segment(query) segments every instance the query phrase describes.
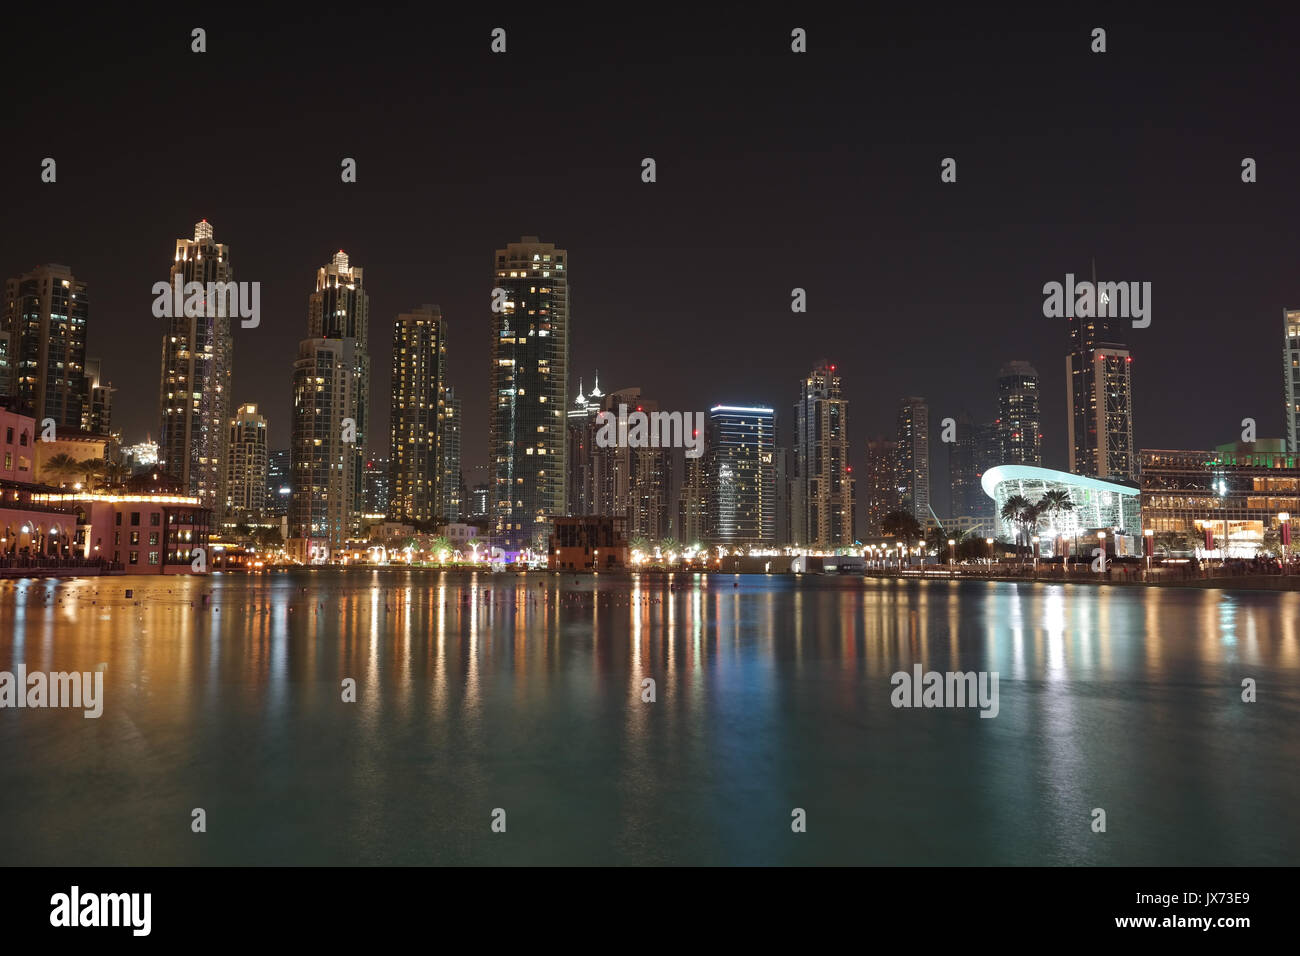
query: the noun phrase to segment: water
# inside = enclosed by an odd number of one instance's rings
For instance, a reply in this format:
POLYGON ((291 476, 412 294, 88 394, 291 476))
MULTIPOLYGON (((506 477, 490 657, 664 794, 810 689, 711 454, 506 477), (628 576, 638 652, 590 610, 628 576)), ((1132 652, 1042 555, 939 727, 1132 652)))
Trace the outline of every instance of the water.
POLYGON ((0 582, 0 670, 105 670, 104 716, 86 720, 80 710, 0 709, 0 864, 851 864, 1295 864, 1300 846, 1300 593, 748 576, 621 578, 352 570, 199 579, 150 577, 0 582), (1000 713, 982 720, 975 709, 894 709, 889 676, 918 662, 928 670, 998 671, 1000 713), (1257 680, 1258 703, 1241 702, 1241 680, 1257 680), (191 832, 192 809, 206 810, 207 833, 191 832), (1092 833, 1092 808, 1106 810, 1106 833, 1092 833), (356 703, 342 702, 341 681, 356 679, 356 703), (642 678, 656 680, 656 702, 642 702, 642 678), (806 811, 806 833, 791 832, 793 809, 806 811), (506 833, 491 832, 494 809, 505 810, 506 833))

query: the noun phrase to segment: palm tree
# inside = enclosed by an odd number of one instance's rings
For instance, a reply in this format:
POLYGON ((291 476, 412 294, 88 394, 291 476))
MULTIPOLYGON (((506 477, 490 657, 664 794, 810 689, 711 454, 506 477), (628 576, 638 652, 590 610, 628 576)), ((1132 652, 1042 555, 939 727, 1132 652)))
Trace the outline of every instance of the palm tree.
MULTIPOLYGON (((1074 504, 1067 489, 1053 489, 1045 492, 1037 505, 1039 512, 1047 518, 1050 524, 1055 525, 1055 519, 1074 510, 1074 504)), ((1059 533, 1054 537, 1054 551, 1059 553, 1059 533)))
MULTIPOLYGON (((81 474, 82 468, 80 461, 65 453, 61 453, 48 458, 42 468, 42 474, 49 477, 58 479, 70 479, 81 474)), ((61 480, 60 484, 65 483, 61 480)))
POLYGON ((883 535, 900 539, 904 545, 905 549, 909 549, 913 540, 920 541, 924 540, 924 531, 920 524, 910 512, 900 511, 892 511, 884 516, 881 527, 883 535))
POLYGON ((1000 517, 1006 522, 1012 526, 1015 534, 1015 542, 1017 549, 1017 557, 1019 557, 1022 532, 1023 516, 1026 510, 1031 507, 1030 502, 1024 496, 1017 494, 1010 496, 1006 499, 1000 512, 1000 517))
POLYGON ((83 475, 86 491, 93 492, 98 479, 106 474, 108 470, 108 464, 103 458, 89 458, 80 462, 78 466, 81 474, 83 475))

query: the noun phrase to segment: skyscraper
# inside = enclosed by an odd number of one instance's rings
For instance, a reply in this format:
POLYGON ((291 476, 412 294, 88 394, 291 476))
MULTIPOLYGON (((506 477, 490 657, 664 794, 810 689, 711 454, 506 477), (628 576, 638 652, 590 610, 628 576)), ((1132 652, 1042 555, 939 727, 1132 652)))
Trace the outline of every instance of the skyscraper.
POLYGON ((547 548, 551 518, 566 512, 566 410, 568 352, 568 257, 566 251, 527 235, 495 253, 492 323, 489 452, 491 456, 491 531, 494 544, 508 551, 547 548))
POLYGON ((996 423, 973 423, 968 415, 964 413, 957 419, 956 442, 949 444, 949 461, 951 488, 950 517, 992 518, 993 502, 982 490, 982 477, 986 470, 1002 463, 999 427, 996 423))
POLYGON ((278 518, 287 516, 291 497, 291 457, 289 449, 268 452, 267 478, 265 494, 264 516, 278 518))
POLYGON ((997 464, 1022 464, 1042 466, 1042 446, 1039 375, 1033 366, 1024 361, 1012 361, 1001 368, 998 377, 998 397, 999 417, 997 421, 1001 461, 997 464))
POLYGON ((443 466, 442 489, 442 513, 446 522, 453 523, 463 520, 465 491, 461 467, 461 444, 463 412, 463 400, 449 386, 445 392, 442 446, 443 466))
POLYGON ((293 418, 291 434, 292 499, 289 512, 287 550, 300 561, 324 560, 359 532, 369 406, 368 295, 363 286, 363 269, 351 266, 348 257, 341 249, 329 264, 318 269, 316 289, 309 298, 308 337, 301 341, 293 375, 293 418))
POLYGON ((265 512, 268 469, 268 440, 267 421, 258 411, 257 404, 241 404, 229 426, 225 512, 230 518, 239 521, 259 520, 265 512))
POLYGON ((1130 356, 1120 332, 1122 319, 1109 316, 1079 318, 1072 316, 1068 319, 1070 349, 1067 359, 1067 406, 1070 456, 1069 469, 1072 473, 1102 478, 1136 478, 1137 463, 1133 440, 1130 356))
POLYGON ((931 520, 930 503, 930 477, 928 432, 929 420, 929 409, 924 397, 908 397, 901 402, 897 418, 897 451, 898 483, 902 509, 913 515, 922 528, 931 520))
POLYGON ((717 405, 710 410, 706 475, 708 486, 708 529, 705 536, 711 541, 732 546, 769 546, 775 543, 776 523, 776 498, 774 456, 775 440, 775 418, 773 409, 764 407, 717 405))
POLYGON ((39 430, 44 419, 53 419, 57 428, 81 430, 85 387, 86 338, 89 304, 86 284, 75 277, 67 265, 47 264, 6 282, 3 330, 9 335, 10 394, 32 411, 39 430))
POLYGON ((1284 422, 1287 450, 1291 454, 1300 454, 1300 310, 1283 310, 1283 337, 1284 409, 1284 422))
POLYGON ((627 535, 657 541, 667 536, 671 523, 668 501, 671 469, 670 453, 668 447, 631 447, 620 414, 620 405, 624 413, 642 412, 650 416, 659 410, 656 402, 643 398, 639 388, 624 388, 603 396, 600 411, 615 423, 619 441, 602 448, 593 439, 601 419, 599 414, 592 418, 593 431, 590 452, 590 482, 594 495, 595 515, 626 518, 627 535))
POLYGON ((293 418, 291 444, 291 499, 288 517, 289 538, 285 546, 290 556, 301 562, 326 561, 354 532, 360 501, 350 468, 355 450, 344 431, 346 414, 356 403, 356 339, 309 338, 301 341, 293 375, 293 418))
POLYGON ((446 388, 446 334, 444 320, 437 305, 426 305, 411 312, 398 315, 394 324, 392 371, 392 406, 390 422, 389 491, 389 516, 395 521, 431 523, 444 518, 443 482, 446 463, 443 458, 443 447, 446 388))
POLYGON ((100 435, 112 435, 112 393, 116 389, 102 378, 102 364, 100 359, 88 359, 85 367, 81 430, 87 432, 100 435))
POLYGON ((597 371, 591 393, 585 395, 581 378, 576 399, 566 413, 567 502, 565 511, 572 516, 598 515, 596 502, 595 455, 596 416, 601 411, 603 394, 600 390, 597 371))
POLYGON ((880 537, 883 532, 883 520, 889 513, 901 510, 902 504, 899 490, 897 442, 876 438, 867 441, 866 475, 867 487, 866 518, 864 532, 868 537, 880 537))
MULTIPOLYGON (((233 358, 231 322, 222 297, 210 303, 205 295, 199 315, 186 315, 186 308, 164 319, 159 400, 160 433, 159 442, 160 468, 180 481, 186 494, 197 496, 219 516, 225 504, 224 490, 226 454, 231 413, 230 392, 233 358)), ((195 225, 193 239, 177 239, 167 284, 198 282, 206 292, 209 283, 234 282, 228 246, 214 242, 213 226, 203 219, 195 225)))
POLYGON ((352 485, 353 509, 349 534, 359 533, 359 509, 362 498, 362 477, 369 433, 370 389, 370 357, 368 349, 369 297, 365 289, 362 267, 351 267, 349 257, 341 248, 329 263, 318 270, 316 290, 309 298, 308 337, 313 338, 338 339, 351 343, 349 400, 342 416, 354 424, 355 440, 347 442, 345 470, 352 485))
POLYGON ((365 517, 373 519, 377 516, 387 516, 389 509, 389 496, 390 478, 389 459, 384 457, 369 457, 364 464, 363 475, 363 485, 362 510, 365 517))
POLYGON ((823 548, 847 546, 854 541, 855 491, 849 458, 847 430, 847 400, 842 396, 841 381, 835 366, 822 362, 801 382, 799 399, 794 408, 795 479, 800 489, 790 497, 796 506, 791 518, 793 536, 797 542, 823 548))

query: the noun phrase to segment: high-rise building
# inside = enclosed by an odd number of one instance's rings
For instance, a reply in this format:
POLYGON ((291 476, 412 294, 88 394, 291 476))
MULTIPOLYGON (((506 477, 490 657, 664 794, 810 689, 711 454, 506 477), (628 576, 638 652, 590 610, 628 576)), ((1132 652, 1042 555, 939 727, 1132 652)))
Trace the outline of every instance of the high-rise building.
POLYGON ((897 477, 902 510, 911 514, 923 528, 931 520, 930 499, 929 430, 929 409, 925 399, 920 397, 908 397, 901 402, 897 418, 897 477))
POLYGON ((601 448, 592 437, 590 452, 590 485, 593 492, 593 515, 624 518, 628 535, 656 541, 666 537, 671 525, 668 500, 672 464, 669 449, 665 447, 630 447, 623 416, 636 412, 652 415, 659 410, 656 402, 643 398, 639 388, 625 388, 603 396, 600 413, 592 419, 593 427, 599 429, 602 413, 614 421, 619 441, 601 448))
POLYGON ((530 235, 495 252, 493 312, 492 316, 489 450, 492 459, 491 534, 494 544, 510 552, 530 547, 539 552, 547 547, 551 518, 566 513, 567 370, 569 347, 568 324, 568 257, 566 251, 530 235))
POLYGON ((983 491, 982 478, 985 471, 1002 463, 1000 429, 997 423, 972 423, 969 415, 964 413, 956 421, 956 442, 949 444, 949 461, 951 489, 950 517, 991 518, 993 502, 983 491))
POLYGON ((356 340, 352 338, 311 338, 301 341, 293 375, 293 424, 291 432, 291 500, 288 517, 289 539, 285 546, 290 555, 301 562, 324 562, 352 536, 359 517, 359 490, 352 478, 351 465, 355 449, 344 430, 347 412, 356 405, 356 340))
POLYGON ((853 544, 855 524, 855 488, 849 458, 847 399, 843 397, 840 378, 834 365, 822 362, 801 382, 799 399, 794 408, 795 477, 800 491, 791 497, 797 506, 791 517, 793 536, 798 543, 822 548, 842 547, 853 544))
POLYGON ((101 359, 87 359, 84 378, 85 390, 83 398, 81 431, 102 435, 112 435, 112 394, 115 389, 111 384, 102 379, 101 359))
POLYGON ((1283 361, 1285 416, 1284 421, 1287 449, 1290 454, 1300 454, 1300 310, 1284 310, 1283 319, 1283 361))
POLYGON ((487 483, 478 483, 473 486, 470 496, 471 502, 471 516, 478 517, 486 517, 489 513, 490 487, 487 483))
POLYGON ((1067 408, 1071 473, 1101 478, 1119 477, 1134 481, 1137 474, 1137 460, 1134 447, 1131 384, 1131 356, 1120 333, 1122 319, 1110 316, 1076 318, 1068 318, 1070 349, 1067 359, 1067 408))
POLYGON ((171 310, 178 313, 163 319, 162 356, 159 397, 160 436, 159 441, 160 468, 181 482, 181 488, 219 515, 225 503, 226 450, 231 414, 230 390, 233 365, 233 335, 223 296, 210 303, 206 295, 208 284, 234 282, 228 246, 215 242, 211 224, 204 220, 195 224, 194 239, 177 239, 167 284, 199 283, 204 291, 202 308, 171 310))
POLYGON ((47 264, 6 282, 3 329, 9 336, 10 384, 8 394, 17 399, 18 407, 30 410, 40 428, 44 419, 53 419, 57 428, 81 430, 85 390, 86 339, 89 303, 86 284, 74 276, 67 265, 47 264))
POLYGON ((676 534, 681 543, 686 546, 701 544, 707 539, 709 532, 708 505, 708 462, 707 453, 698 457, 685 457, 684 476, 679 496, 676 534))
MULTIPOLYGON (((309 299, 308 338, 340 339, 352 343, 350 402, 343 416, 354 425, 354 440, 347 443, 347 472, 353 487, 353 506, 359 508, 362 498, 362 478, 369 434, 370 390, 370 357, 368 349, 369 296, 364 286, 363 268, 351 266, 349 256, 340 249, 329 263, 318 269, 316 289, 309 299)), ((359 533, 359 512, 353 512, 350 534, 359 533)))
POLYGON ((318 270, 316 289, 309 298, 308 337, 301 342, 293 376, 294 405, 291 438, 292 501, 289 513, 289 553, 300 561, 324 560, 359 533, 366 443, 368 437, 370 361, 368 351, 369 298, 363 283, 363 269, 351 266, 348 255, 340 249, 331 262, 318 270))
POLYGON ((443 449, 446 390, 446 327, 439 308, 435 305, 426 305, 411 312, 400 314, 394 324, 392 375, 392 406, 390 422, 389 515, 395 521, 430 523, 445 520, 443 493, 445 463, 443 449))
POLYGON ((229 425, 225 512, 232 519, 242 521, 259 520, 265 511, 268 468, 268 441, 267 420, 259 413, 257 404, 241 404, 229 425))
POLYGON ((364 463, 362 509, 365 517, 372 519, 377 516, 388 516, 390 500, 389 488, 390 474, 389 459, 382 457, 371 457, 364 463))
POLYGON ((775 442, 775 418, 773 408, 719 405, 710 410, 707 460, 708 502, 708 529, 705 536, 711 541, 732 546, 772 546, 776 541, 776 498, 774 456, 775 442))
POLYGON ((1039 376, 1034 366, 1022 361, 1012 361, 1001 368, 998 377, 998 400, 999 416, 997 420, 1001 460, 996 464, 1022 464, 1042 466, 1042 444, 1039 376))
POLYGON ((465 495, 464 481, 461 472, 461 443, 463 423, 463 401, 456 393, 454 388, 448 387, 445 392, 442 445, 443 466, 442 489, 442 513, 446 522, 455 523, 462 520, 465 495))
POLYGON ((0 400, 7 400, 13 395, 13 364, 12 360, 13 342, 13 336, 4 328, 2 315, 0 315, 0 400))
POLYGON ((271 518, 280 518, 288 514, 292 491, 291 453, 289 449, 268 452, 267 477, 265 493, 264 516, 271 518))
POLYGON ((875 437, 867 442, 866 472, 867 490, 866 515, 864 533, 870 537, 882 536, 884 516, 902 509, 902 501, 899 489, 897 442, 875 437))
POLYGON ((599 390, 598 370, 591 394, 585 394, 581 380, 574 404, 566 411, 567 513, 572 516, 598 515, 595 470, 596 433, 598 427, 595 420, 602 407, 603 393, 599 390))

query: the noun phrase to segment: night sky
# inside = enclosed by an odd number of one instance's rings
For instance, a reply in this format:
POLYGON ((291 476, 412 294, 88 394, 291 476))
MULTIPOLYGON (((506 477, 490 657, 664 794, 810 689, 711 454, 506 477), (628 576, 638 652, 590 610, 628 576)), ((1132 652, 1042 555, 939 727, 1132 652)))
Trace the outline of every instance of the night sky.
POLYGON ((430 4, 402 16, 358 7, 346 17, 317 7, 239 15, 223 5, 177 17, 177 7, 6 20, 5 134, 0 156, 0 269, 7 278, 47 261, 66 263, 91 287, 89 348, 117 389, 113 418, 129 444, 156 430, 161 322, 151 316, 152 284, 166 277, 175 242, 206 217, 230 249, 237 280, 262 282, 262 326, 235 330, 234 403, 256 401, 270 420, 272 448, 287 448, 291 371, 317 269, 342 247, 363 270, 371 299, 373 453, 386 451, 392 317, 417 305, 438 302, 449 322, 449 380, 466 399, 465 470, 485 461, 492 252, 527 233, 567 248, 571 258, 571 392, 599 366, 602 389, 637 386, 667 409, 702 410, 717 402, 773 404, 788 422, 800 378, 822 357, 839 365, 849 400, 854 463, 862 466, 868 436, 892 432, 899 397, 926 395, 936 421, 933 487, 940 514, 947 501, 947 459, 937 442, 937 420, 948 415, 995 416, 997 369, 1011 358, 1031 361, 1042 375, 1046 465, 1066 468, 1065 322, 1042 317, 1043 283, 1086 274, 1095 255, 1101 280, 1152 282, 1152 326, 1130 331, 1137 447, 1202 448, 1239 438, 1242 417, 1257 418, 1260 438, 1281 435, 1281 309, 1300 306, 1300 77, 1293 49, 1300 13, 1271 18, 1233 8, 1175 23, 1168 7, 1143 15, 1098 6, 1027 16, 982 9, 889 20, 876 7, 823 11, 801 3, 776 12, 743 5, 670 14, 656 4, 536 17, 491 7, 457 18, 430 4), (791 288, 808 290, 808 315, 790 313, 791 288), (790 53, 791 28, 807 29, 809 53, 790 53), (207 28, 208 53, 190 53, 192 27, 207 28), (358 183, 340 182, 341 158, 357 158, 358 183), (39 182, 43 157, 58 160, 58 183, 39 182), (942 158, 958 160, 958 183, 940 183, 942 158), (1106 27, 1108 53, 1089 52, 1094 26, 1106 27), (490 53, 490 31, 507 29, 508 53, 490 53), (641 182, 642 158, 657 159, 658 183, 641 182), (1259 182, 1242 184, 1240 163, 1255 157, 1259 182))

